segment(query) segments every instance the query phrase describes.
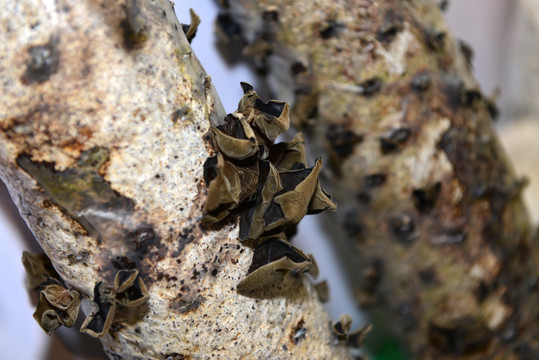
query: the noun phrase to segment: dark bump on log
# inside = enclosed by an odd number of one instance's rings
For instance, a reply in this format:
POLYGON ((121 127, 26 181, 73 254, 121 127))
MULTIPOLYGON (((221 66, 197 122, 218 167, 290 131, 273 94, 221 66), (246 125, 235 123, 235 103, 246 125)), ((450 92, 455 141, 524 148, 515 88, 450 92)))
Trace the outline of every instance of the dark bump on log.
POLYGON ((50 76, 58 71, 60 54, 58 47, 58 39, 52 36, 48 43, 41 45, 32 46, 28 49, 29 59, 26 64, 26 69, 21 78, 21 82, 26 85, 31 85, 35 83, 42 83, 49 80, 50 76))
POLYGON ((424 269, 419 272, 419 277, 422 283, 427 285, 432 284, 437 280, 436 271, 435 267, 431 267, 424 269))
POLYGON ((434 51, 438 51, 442 50, 445 46, 445 45, 447 34, 444 32, 439 31, 435 29, 426 32, 426 43, 429 48, 434 51))
POLYGON ((364 136, 358 135, 347 129, 343 125, 331 124, 328 128, 326 132, 326 138, 329 142, 333 151, 337 154, 336 155, 342 159, 347 157, 353 153, 355 145, 362 142, 364 136))
POLYGON ((292 333, 291 332, 290 340, 291 340, 293 344, 297 345, 303 338, 304 340, 307 330, 304 326, 305 323, 303 317, 296 325, 292 333))
POLYGON ((279 21, 279 9, 275 6, 269 6, 263 11, 262 15, 262 19, 267 22, 275 22, 275 23, 279 21))
POLYGON ((389 224, 392 231, 396 236, 398 240, 404 243, 409 243, 415 239, 415 225, 413 217, 409 214, 404 214, 395 216, 390 219, 389 224))
POLYGON ((356 199, 361 203, 367 205, 371 203, 372 198, 371 196, 367 191, 363 190, 357 193, 356 199))
POLYGON ((298 61, 297 61, 293 63, 290 68, 290 71, 292 75, 296 76, 300 74, 305 73, 308 69, 302 62, 298 61))
POLYGON ((175 353, 172 353, 168 354, 164 354, 163 356, 165 360, 187 360, 191 357, 181 354, 175 353))
POLYGON ((235 20, 231 14, 223 12, 218 15, 217 20, 217 25, 223 34, 230 40, 241 37, 243 32, 242 26, 238 23, 235 20))
POLYGON ((463 94, 463 103, 467 106, 471 106, 480 101, 483 99, 483 96, 479 90, 475 89, 468 89, 470 90, 465 90, 463 94))
POLYGON ((478 303, 481 304, 488 296, 491 292, 491 288, 488 284, 483 281, 481 281, 478 286, 475 293, 478 303))
POLYGON ((439 1, 439 7, 441 11, 446 11, 448 8, 449 4, 449 0, 443 0, 439 1))
POLYGON ((361 89, 360 94, 366 96, 370 96, 374 94, 380 90, 382 86, 382 83, 380 79, 376 78, 372 78, 364 81, 359 84, 359 86, 361 89))
POLYGON ((380 140, 381 150, 382 154, 387 154, 395 151, 401 148, 401 147, 409 138, 412 132, 409 128, 404 127, 396 129, 390 131, 381 136, 380 140))
POLYGON ((455 320, 451 324, 445 325, 438 325, 431 321, 428 327, 428 337, 431 344, 443 352, 449 354, 461 356, 476 353, 488 347, 492 339, 492 333, 477 319, 468 316, 464 316, 455 320))
POLYGON ((319 32, 320 36, 324 39, 327 39, 338 36, 341 31, 343 27, 343 25, 338 22, 334 20, 329 20, 321 25, 319 32))
POLYGON ((352 210, 350 210, 344 214, 344 218, 343 227, 348 236, 352 238, 357 236, 362 233, 362 227, 360 223, 359 222, 359 217, 356 211, 352 210))
POLYGON ((474 55, 473 49, 472 48, 469 44, 464 41, 459 39, 458 44, 460 51, 464 57, 467 64, 470 68, 472 67, 472 63, 474 55))
POLYGON ((441 182, 437 182, 422 189, 417 189, 412 192, 413 197, 415 206, 420 213, 424 213, 429 211, 433 209, 439 196, 441 192, 441 182))
POLYGON ((386 179, 387 179, 387 175, 383 173, 375 173, 373 174, 367 175, 364 177, 364 181, 363 183, 365 187, 371 188, 378 187, 385 183, 386 179))
POLYGON ((120 23, 123 33, 124 47, 128 50, 132 50, 136 48, 140 48, 147 40, 149 36, 148 28, 140 8, 139 0, 129 0, 126 5, 123 6, 126 16, 120 23))
POLYGON ((376 38, 381 42, 391 42, 399 32, 401 32, 403 28, 403 21, 402 16, 391 10, 387 12, 387 13, 383 21, 376 34, 376 38))
POLYGON ((432 80, 429 74, 425 72, 420 72, 412 79, 411 86, 412 89, 417 92, 423 92, 429 89, 432 83, 432 80))

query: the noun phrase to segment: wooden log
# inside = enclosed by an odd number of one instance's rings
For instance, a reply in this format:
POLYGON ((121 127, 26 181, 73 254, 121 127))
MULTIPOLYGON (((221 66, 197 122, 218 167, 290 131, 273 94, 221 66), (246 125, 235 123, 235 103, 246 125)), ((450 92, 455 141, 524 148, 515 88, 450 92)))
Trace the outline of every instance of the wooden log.
POLYGON ((46 259, 26 255, 24 261, 43 297, 38 316, 49 330, 62 322, 70 325, 78 293, 87 316, 84 331, 100 338, 110 359, 231 359, 248 358, 339 359, 348 357, 345 347, 332 334, 330 321, 308 277, 286 274, 282 282, 250 296, 239 295, 235 286, 246 276, 254 251, 238 241, 238 218, 233 218, 221 226, 200 227, 207 191, 203 176, 203 162, 214 153, 208 134, 210 126, 222 121, 225 114, 209 78, 194 55, 169 1, 23 1, 1 1, 0 42, 0 177, 54 268, 48 268, 46 259), (68 308, 69 321, 63 318, 68 308))
POLYGON ((492 127, 492 117, 496 115, 495 105, 483 95, 471 72, 470 49, 452 38, 436 1, 374 1, 358 0, 344 1, 223 0, 224 12, 220 17, 222 32, 247 45, 243 52, 269 73, 268 80, 276 93, 290 95, 296 127, 304 131, 315 156, 325 156, 334 171, 326 183, 340 207, 335 220, 327 221, 329 232, 345 253, 357 250, 347 269, 357 284, 358 303, 371 314, 379 341, 368 342, 377 354, 387 350, 391 337, 399 342, 407 356, 414 359, 523 359, 539 357, 538 242, 532 239, 529 221, 520 197, 523 182, 516 177, 492 127))

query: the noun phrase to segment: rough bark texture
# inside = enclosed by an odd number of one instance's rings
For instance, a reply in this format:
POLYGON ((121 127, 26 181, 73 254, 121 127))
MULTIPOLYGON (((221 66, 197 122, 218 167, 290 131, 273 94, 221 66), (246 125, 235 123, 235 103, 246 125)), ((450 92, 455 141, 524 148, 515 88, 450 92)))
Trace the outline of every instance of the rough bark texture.
MULTIPOLYGON (((498 142, 491 121, 496 109, 482 94, 471 73, 468 48, 451 38, 436 1, 353 1, 229 0, 224 2, 227 14, 220 17, 221 27, 233 37, 239 28, 248 45, 243 51, 268 67, 270 82, 279 94, 288 93, 293 102, 296 126, 305 132, 315 156, 325 155, 335 171, 326 184, 340 206, 337 215, 346 235, 339 237, 333 220, 328 227, 344 249, 354 248, 357 252, 349 268, 357 283, 357 301, 372 315, 375 333, 395 336, 413 359, 491 358, 500 359, 525 359, 538 357, 538 273, 539 250, 536 238, 532 240, 529 222, 520 197, 521 182, 515 176, 498 142)), ((384 349, 388 343, 370 341, 370 347, 384 349)))
POLYGON ((206 198, 206 185, 203 180, 203 163, 213 152, 206 135, 212 122, 222 121, 224 112, 204 71, 192 52, 169 1, 33 1, 1 1, 0 82, 2 97, 0 104, 0 173, 22 215, 68 288, 81 293, 83 305, 95 298, 94 287, 100 281, 111 287, 118 269, 137 269, 149 292, 148 301, 133 310, 117 311, 110 330, 101 339, 108 356, 113 359, 236 359, 243 358, 268 359, 347 358, 346 352, 331 335, 331 323, 307 277, 285 276, 282 283, 248 297, 237 294, 236 285, 244 277, 251 262, 253 250, 238 243, 238 220, 210 229, 200 227, 201 210, 206 198))

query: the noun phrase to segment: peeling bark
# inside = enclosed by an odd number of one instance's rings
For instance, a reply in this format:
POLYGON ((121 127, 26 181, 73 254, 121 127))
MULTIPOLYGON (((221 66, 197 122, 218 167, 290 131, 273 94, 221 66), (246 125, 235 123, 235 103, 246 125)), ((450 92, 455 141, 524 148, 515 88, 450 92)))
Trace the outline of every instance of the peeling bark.
POLYGON ((308 142, 314 146, 314 156, 325 155, 334 170, 326 185, 339 205, 338 220, 328 221, 328 227, 346 253, 351 247, 357 251, 348 268, 357 283, 357 300, 372 316, 380 340, 367 343, 379 351, 389 345, 383 340, 393 335, 412 359, 525 359, 539 357, 538 242, 532 239, 529 221, 520 197, 521 181, 516 178, 492 128, 491 117, 496 115, 495 106, 481 92, 471 73, 468 48, 452 38, 435 1, 339 1, 224 0, 226 14, 220 16, 224 34, 228 28, 233 39, 246 42, 244 53, 269 72, 268 80, 278 94, 287 94, 293 106, 296 127, 305 131, 308 142))
POLYGON ((105 349, 110 359, 235 359, 246 358, 267 359, 348 358, 346 350, 331 333, 331 324, 309 279, 287 274, 282 282, 250 296, 239 295, 235 287, 247 274, 254 252, 238 241, 238 218, 211 229, 199 226, 207 192, 203 176, 203 162, 214 153, 209 141, 208 130, 223 120, 225 114, 208 77, 193 53, 168 1, 3 1, 0 25, 0 83, 2 98, 0 105, 0 177, 6 184, 14 201, 66 287, 82 295, 82 307, 92 314, 85 324, 86 331, 100 336, 105 349))

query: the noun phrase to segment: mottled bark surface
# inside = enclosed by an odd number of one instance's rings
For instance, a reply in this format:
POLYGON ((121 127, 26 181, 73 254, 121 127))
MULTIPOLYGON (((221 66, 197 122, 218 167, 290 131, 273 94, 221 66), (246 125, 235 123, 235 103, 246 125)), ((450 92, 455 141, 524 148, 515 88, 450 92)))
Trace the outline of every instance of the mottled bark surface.
MULTIPOLYGON (((468 48, 451 38, 436 1, 268 1, 227 0, 227 16, 221 16, 222 28, 233 37, 239 28, 248 45, 243 52, 268 67, 270 82, 279 94, 288 93, 294 105, 295 125, 304 131, 316 157, 324 154, 335 171, 326 184, 341 208, 337 213, 343 236, 334 236, 343 248, 358 250, 349 268, 356 281, 358 301, 371 315, 381 339, 394 336, 414 359, 488 358, 505 359, 525 359, 538 357, 538 271, 539 251, 537 240, 532 240, 528 218, 520 197, 521 181, 516 178, 496 137, 491 121, 496 109, 482 94, 471 73, 468 48)), ((388 343, 369 343, 373 348, 383 349, 388 343)), ((328 227, 334 235, 339 233, 333 220, 328 227)))
POLYGON ((246 276, 254 251, 238 242, 238 220, 234 219, 219 227, 202 228, 200 222, 207 191, 203 178, 203 162, 213 153, 207 135, 210 125, 222 120, 225 114, 204 71, 195 57, 168 1, 2 1, 0 21, 0 139, 0 174, 20 211, 67 288, 81 294, 83 308, 98 297, 104 298, 113 286, 118 306, 110 330, 100 338, 111 359, 234 359, 245 358, 268 359, 346 358, 345 349, 331 336, 331 323, 307 277, 287 275, 279 284, 250 296, 239 295, 235 286, 246 276), (122 281, 133 281, 136 272, 127 272, 114 283, 117 271, 137 269, 150 297, 142 304, 118 296, 126 293, 122 281), (93 291, 99 281, 106 285, 102 293, 93 291))

